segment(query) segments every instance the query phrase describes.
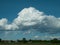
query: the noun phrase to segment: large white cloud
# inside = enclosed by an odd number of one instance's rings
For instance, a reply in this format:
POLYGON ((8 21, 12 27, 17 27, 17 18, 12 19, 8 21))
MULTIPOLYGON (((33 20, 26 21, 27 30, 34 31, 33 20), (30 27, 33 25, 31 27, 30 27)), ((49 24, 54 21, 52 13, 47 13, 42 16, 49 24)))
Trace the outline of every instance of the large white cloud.
POLYGON ((44 12, 39 12, 41 11, 34 9, 36 8, 30 7, 29 8, 25 8, 21 11, 18 13, 18 17, 14 19, 12 23, 10 24, 9 25, 7 19, 3 18, 4 19, 0 19, 0 30, 2 28, 6 30, 23 30, 21 31, 26 30, 36 30, 41 32, 45 32, 43 33, 47 32, 48 33, 52 33, 50 34, 60 32, 60 18, 56 18, 55 16, 49 15, 44 14, 44 12))

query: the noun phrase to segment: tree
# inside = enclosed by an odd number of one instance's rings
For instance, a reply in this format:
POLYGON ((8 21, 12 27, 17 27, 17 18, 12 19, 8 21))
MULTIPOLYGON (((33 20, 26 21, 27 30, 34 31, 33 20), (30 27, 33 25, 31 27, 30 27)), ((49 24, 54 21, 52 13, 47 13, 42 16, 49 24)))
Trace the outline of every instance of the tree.
POLYGON ((29 43, 32 43, 32 40, 30 38, 29 43))
POLYGON ((20 40, 17 40, 17 42, 20 42, 20 40))
POLYGON ((31 40, 30 38, 29 42, 33 41, 31 40))
POLYGON ((26 38, 23 38, 23 42, 26 43, 27 42, 26 38))
POLYGON ((58 43, 60 41, 56 38, 54 38, 54 39, 50 41, 53 43, 58 43))
POLYGON ((0 43, 2 41, 1 37, 0 39, 0 43))

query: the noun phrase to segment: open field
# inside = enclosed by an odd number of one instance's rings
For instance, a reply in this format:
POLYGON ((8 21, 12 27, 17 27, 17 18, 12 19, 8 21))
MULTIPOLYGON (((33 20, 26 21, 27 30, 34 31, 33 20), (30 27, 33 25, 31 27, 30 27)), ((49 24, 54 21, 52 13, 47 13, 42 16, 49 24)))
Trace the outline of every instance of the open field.
POLYGON ((43 42, 34 42, 28 43, 30 42, 26 43, 0 43, 0 45, 60 45, 60 43, 55 43, 43 42))
POLYGON ((23 40, 15 40, 17 41, 9 40, 1 40, 0 38, 0 45, 60 45, 60 40, 56 39, 50 40, 33 40, 29 39, 31 40, 26 40, 24 37, 23 40))

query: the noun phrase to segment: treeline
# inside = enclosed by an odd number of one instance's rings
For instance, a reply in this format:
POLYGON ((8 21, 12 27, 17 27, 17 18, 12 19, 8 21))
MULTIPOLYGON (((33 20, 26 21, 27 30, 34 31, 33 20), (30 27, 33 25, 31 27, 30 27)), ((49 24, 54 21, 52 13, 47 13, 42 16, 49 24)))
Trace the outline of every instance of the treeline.
POLYGON ((21 39, 23 40, 14 40, 16 41, 12 40, 4 40, 0 39, 0 42, 12 43, 20 43, 21 42, 26 43, 30 43, 35 42, 33 43, 38 42, 45 42, 56 43, 60 43, 60 40, 59 40, 55 38, 51 40, 33 40, 29 39, 31 40, 26 40, 26 38, 21 39))

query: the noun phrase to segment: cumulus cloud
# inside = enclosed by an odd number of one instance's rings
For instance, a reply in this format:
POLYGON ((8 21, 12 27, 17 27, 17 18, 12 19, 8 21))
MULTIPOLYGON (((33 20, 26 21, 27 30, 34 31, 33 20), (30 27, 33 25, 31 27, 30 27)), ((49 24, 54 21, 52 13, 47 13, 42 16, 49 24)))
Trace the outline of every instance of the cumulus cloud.
POLYGON ((7 19, 6 18, 2 18, 1 20, 0 18, 0 26, 3 26, 7 24, 7 19))
POLYGON ((34 38, 39 38, 39 36, 34 36, 34 38))
MULTIPOLYGON (((52 34, 60 32, 60 18, 56 18, 55 16, 43 14, 45 13, 38 10, 33 7, 28 7, 30 8, 25 8, 21 11, 18 13, 18 17, 14 19, 12 23, 10 24, 8 24, 8 20, 5 18, 0 19, 0 29, 11 30, 23 30, 21 31, 26 30, 35 30, 39 31, 43 33, 51 33, 52 34)), ((30 32, 29 31, 29 33, 30 33, 30 32)))

